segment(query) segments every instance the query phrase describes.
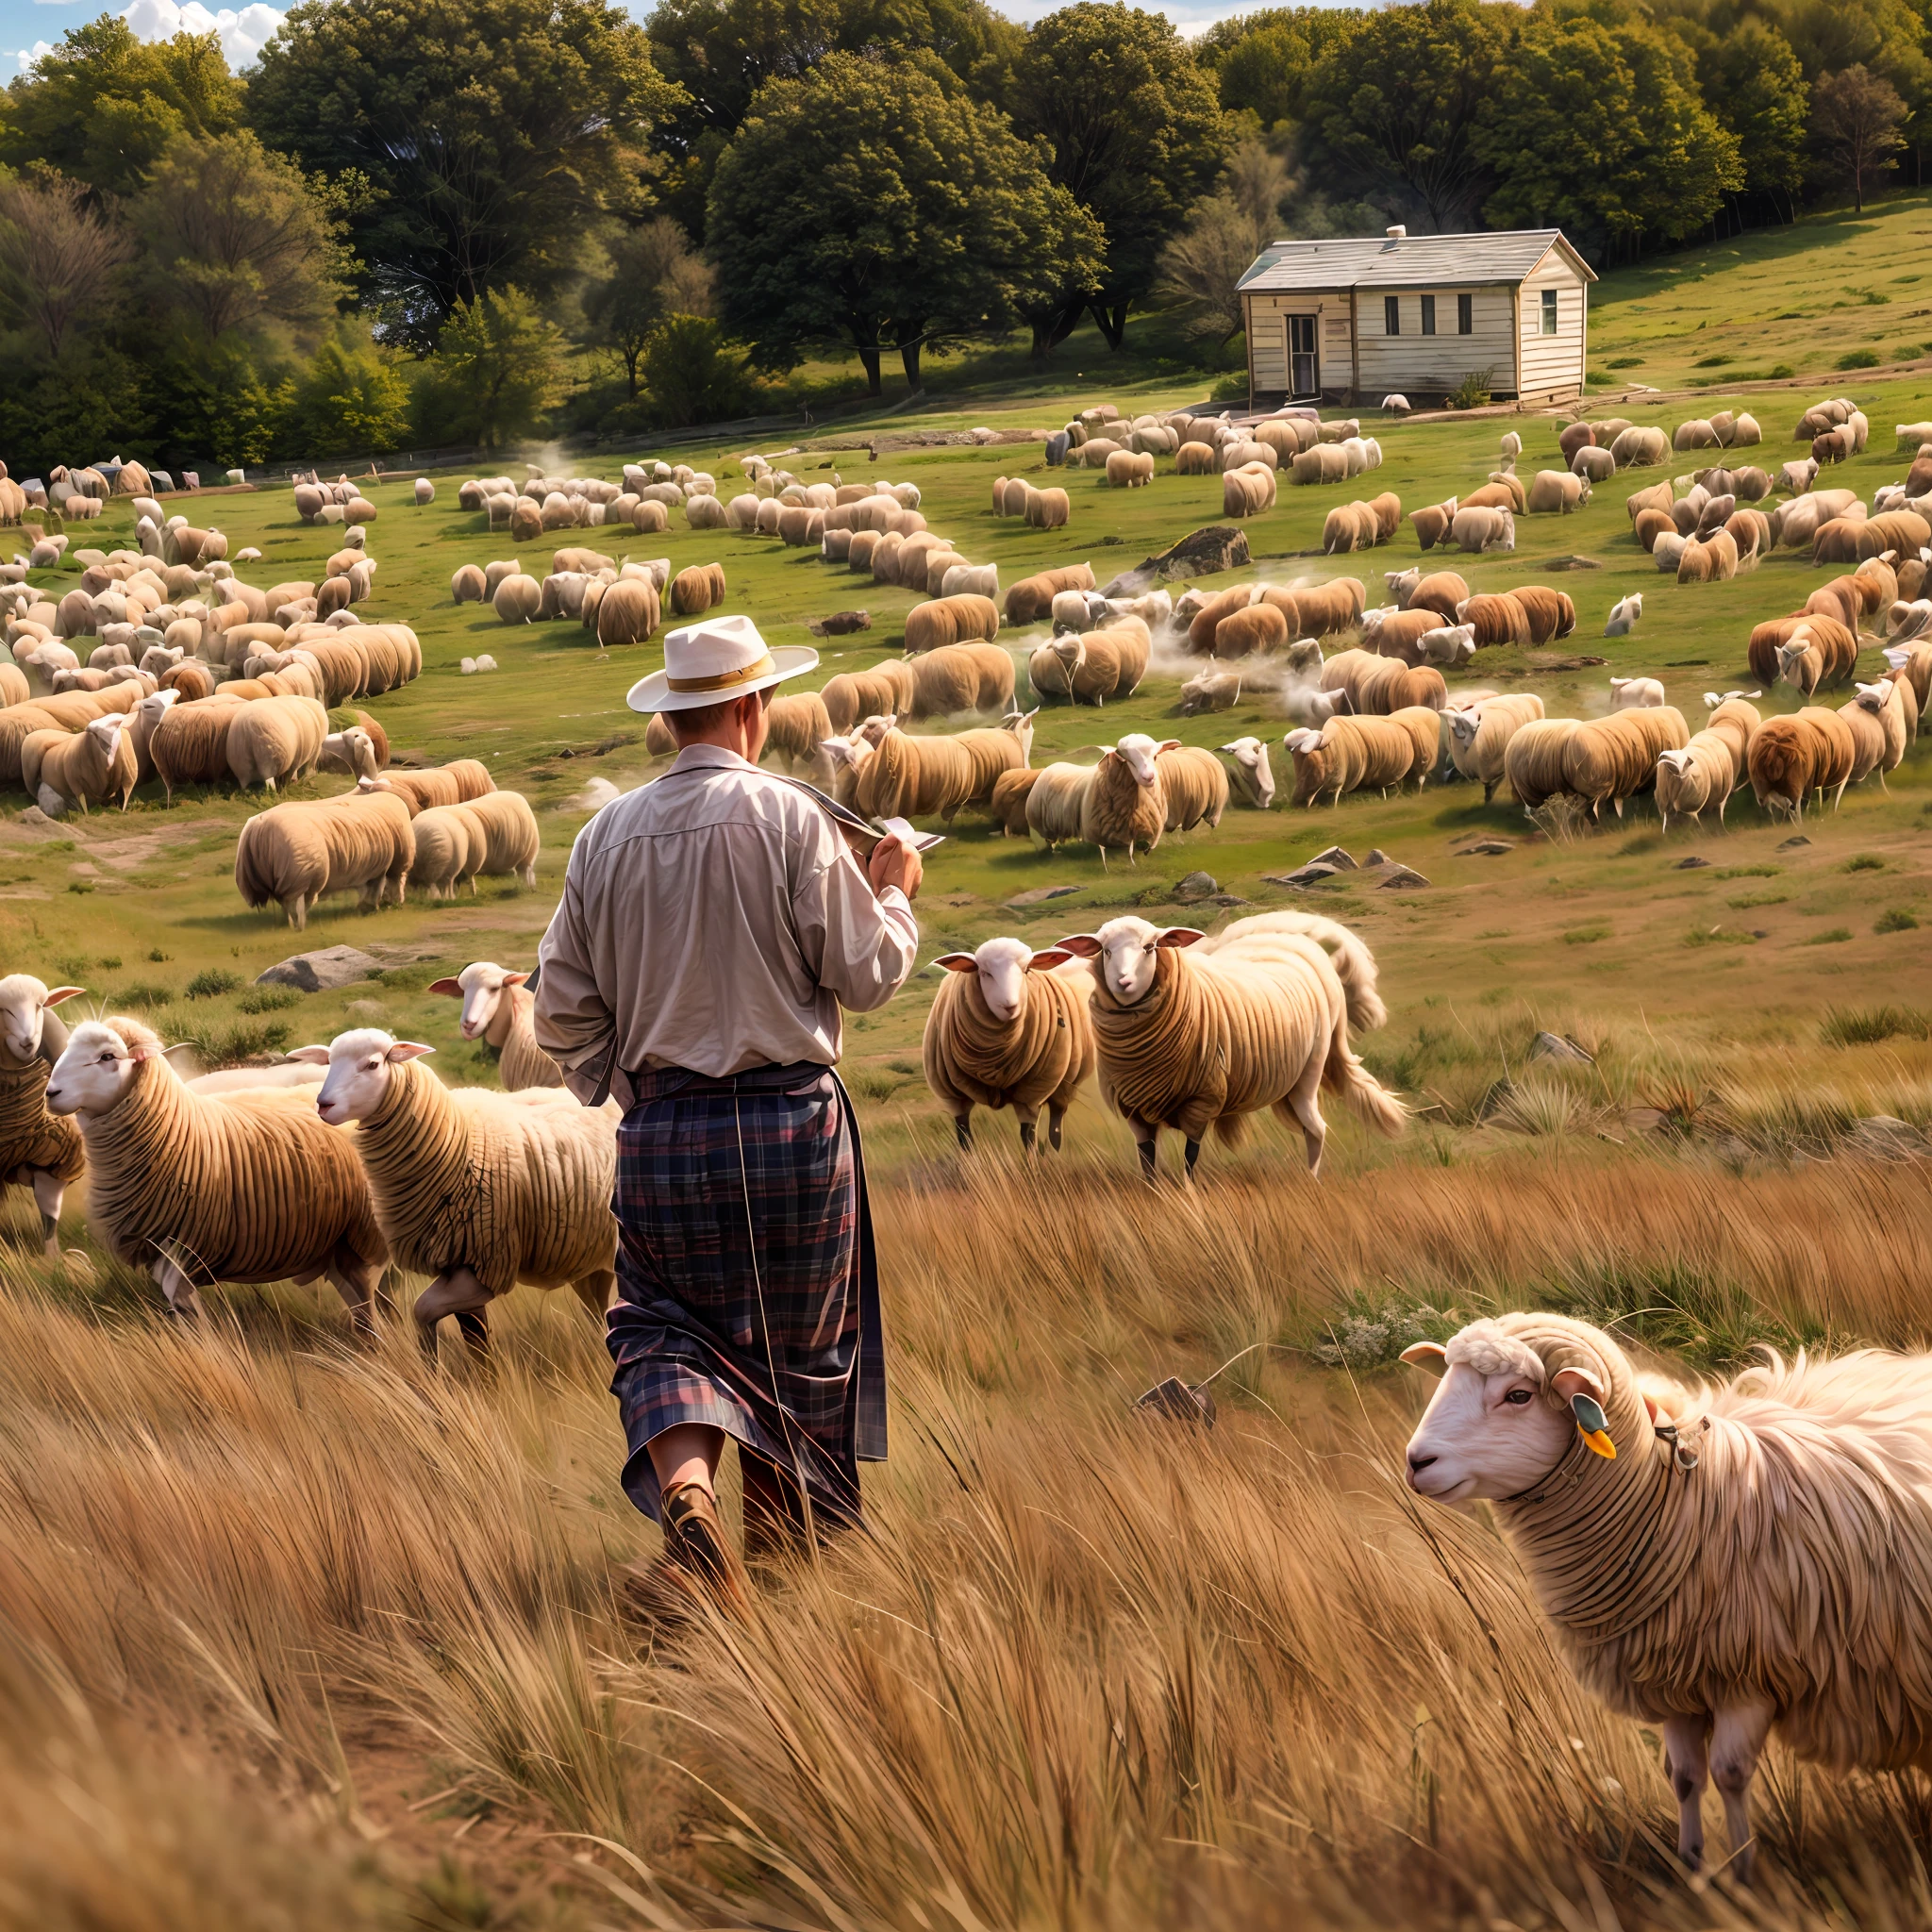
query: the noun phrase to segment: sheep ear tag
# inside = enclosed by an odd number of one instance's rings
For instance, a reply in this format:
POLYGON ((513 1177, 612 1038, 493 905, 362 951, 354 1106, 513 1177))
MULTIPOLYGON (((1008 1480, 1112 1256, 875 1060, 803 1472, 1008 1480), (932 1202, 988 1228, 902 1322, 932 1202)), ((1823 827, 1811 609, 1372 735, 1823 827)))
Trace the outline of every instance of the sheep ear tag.
POLYGON ((1578 1430, 1588 1447, 1595 1454, 1607 1459, 1615 1459, 1617 1451, 1607 1430, 1607 1419, 1601 1406, 1587 1393, 1580 1392, 1571 1397, 1571 1406, 1578 1430))

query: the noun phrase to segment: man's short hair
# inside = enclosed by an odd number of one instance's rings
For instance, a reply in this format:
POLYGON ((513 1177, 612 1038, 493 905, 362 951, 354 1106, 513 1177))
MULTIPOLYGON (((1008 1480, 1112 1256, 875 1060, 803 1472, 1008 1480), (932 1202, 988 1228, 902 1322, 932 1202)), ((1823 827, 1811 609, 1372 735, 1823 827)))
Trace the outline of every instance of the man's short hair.
MULTIPOLYGON (((730 710, 743 698, 729 698, 711 705, 671 711, 663 714, 674 738, 680 744, 700 739, 722 725, 730 710)), ((768 707, 773 693, 772 688, 768 687, 763 691, 748 694, 757 697, 761 709, 768 707)))

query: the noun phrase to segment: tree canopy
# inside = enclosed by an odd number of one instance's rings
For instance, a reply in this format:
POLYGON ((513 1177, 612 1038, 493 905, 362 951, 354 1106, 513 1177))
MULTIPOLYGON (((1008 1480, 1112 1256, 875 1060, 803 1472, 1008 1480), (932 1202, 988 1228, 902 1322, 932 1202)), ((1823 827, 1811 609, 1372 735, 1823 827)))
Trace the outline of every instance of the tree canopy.
POLYGON ((721 316, 770 368, 789 366, 813 345, 844 339, 857 348, 875 393, 882 347, 896 345, 916 388, 923 346, 1008 329, 1022 311, 1068 281, 1091 287, 1098 275, 1101 241, 1093 221, 1046 177, 1043 154, 1019 139, 999 110, 972 100, 937 61, 897 63, 835 53, 802 78, 769 82, 720 162, 709 198, 708 241, 717 270, 721 316))

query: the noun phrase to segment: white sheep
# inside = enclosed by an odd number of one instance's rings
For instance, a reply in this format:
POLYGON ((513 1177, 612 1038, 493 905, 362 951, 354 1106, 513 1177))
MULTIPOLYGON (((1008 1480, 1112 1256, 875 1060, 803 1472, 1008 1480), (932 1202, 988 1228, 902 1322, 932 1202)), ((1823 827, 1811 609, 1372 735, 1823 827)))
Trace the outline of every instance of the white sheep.
POLYGON ((1661 707, 1667 702, 1665 690, 1660 680, 1650 677, 1613 678, 1609 680, 1611 710, 1661 707))
POLYGON ((72 985, 50 989, 33 975, 20 974, 0 978, 0 1189, 8 1184, 29 1184, 39 1209, 46 1258, 58 1260, 58 1225, 67 1187, 79 1177, 85 1165, 80 1130, 71 1119, 50 1114, 43 1101, 51 1068, 68 1043, 67 1029, 51 1008, 84 992, 72 985))
POLYGON ((1269 759, 1267 743, 1253 736, 1244 736, 1219 747, 1220 751, 1233 759, 1232 781, 1245 802, 1258 809, 1271 809, 1275 794, 1275 785, 1269 759))
POLYGON ((1027 793, 1025 811, 1029 834, 1040 839, 1051 853, 1061 843, 1080 840, 1088 792, 1094 775, 1094 767, 1059 762, 1042 768, 1027 793))
POLYGON ((412 1309, 425 1345, 433 1353, 436 1323, 453 1314, 473 1348, 488 1347, 487 1306, 523 1282, 547 1290, 569 1283, 600 1322, 614 1282, 617 1225, 610 1205, 616 1168, 616 1108, 588 1108, 563 1091, 538 1088, 518 1093, 447 1088, 418 1061, 432 1048, 367 1027, 339 1034, 330 1045, 298 1048, 290 1058, 327 1067, 314 1109, 331 1126, 360 1123, 352 1141, 366 1176, 377 1224, 400 1266, 433 1276, 412 1309))
POLYGON ((1381 407, 1385 413, 1396 416, 1405 416, 1411 412, 1411 406, 1407 396, 1400 393, 1391 393, 1383 397, 1381 407))
POLYGON ((1304 1133, 1310 1174, 1318 1176, 1327 1129, 1318 1103, 1323 1086, 1338 1093, 1374 1130, 1392 1136, 1405 1130, 1407 1110, 1364 1067, 1349 1046, 1350 1024, 1367 1030, 1385 1020, 1373 955, 1349 929, 1314 915, 1278 911, 1236 921, 1212 940, 1191 928, 1161 929, 1133 915, 1110 920, 1095 933, 1072 936, 1058 944, 1092 962, 1092 1012, 1103 1101, 1130 1123, 1145 1174, 1154 1174, 1160 1129, 1174 1126, 1185 1136, 1187 1171, 1191 1175, 1209 1124, 1229 1143, 1239 1139, 1247 1114, 1266 1108, 1304 1133))
POLYGON ((1620 599, 1612 608, 1607 617, 1603 634, 1607 637, 1628 636, 1642 615, 1642 592, 1637 592, 1620 599))
POLYGON ((1456 668, 1467 662, 1475 654, 1475 626, 1472 622, 1458 625, 1437 626, 1422 633, 1415 643, 1420 662, 1456 668))
POLYGON ((319 1122, 308 1091, 290 1088, 206 1096, 191 1092, 169 1063, 154 1032, 136 1021, 121 1018, 76 1025, 48 1081, 45 1105, 57 1115, 77 1115, 88 1156, 90 1224, 119 1260, 150 1273, 176 1315, 199 1314, 198 1287, 223 1281, 248 1283, 330 1278, 360 1330, 372 1328, 372 1297, 389 1258, 350 1138, 319 1122))
POLYGON ((1613 1338, 1579 1321, 1541 1311, 1477 1321, 1443 1343, 1415 1343, 1403 1358, 1442 1378, 1407 1448, 1406 1478, 1414 1493, 1460 1508, 1490 1501, 1564 1654, 1584 1684, 1621 1715, 1659 1729, 1679 1813, 1678 1857, 1693 1870, 1704 1861, 1703 1792, 1713 1778, 1724 1799, 1734 1874, 1751 1877, 1750 1787, 1771 1731, 1795 1755, 1837 1773, 1901 1771, 1921 1761, 1932 1720, 1932 1407, 1926 1358, 1869 1352, 1755 1367, 1717 1388, 1676 1389, 1639 1375, 1613 1338))
POLYGON ((1505 759, 1509 741, 1524 724, 1545 717, 1544 701, 1536 693, 1506 693, 1446 711, 1443 718, 1451 764, 1461 776, 1484 786, 1484 803, 1489 805, 1505 775, 1505 759))
POLYGON ((927 1084, 954 1121, 959 1147, 972 1149, 971 1115, 975 1104, 997 1110, 1010 1105, 1018 1115, 1023 1150, 1035 1152, 1038 1117, 1043 1106, 1048 1113, 1048 1142, 1056 1151, 1061 1147, 1063 1119, 1076 1091, 1092 1070, 1094 1056, 1084 964, 1067 950, 1052 948, 1036 953, 1016 938, 999 937, 985 941, 974 953, 948 953, 934 962, 947 973, 928 1011, 923 1041, 923 1064, 927 1084))
POLYGON ((458 975, 436 980, 427 991, 461 999, 460 1032, 467 1041, 482 1040, 498 1053, 499 1076, 507 1091, 563 1086, 562 1070, 535 1041, 533 1027, 534 995, 525 989, 528 974, 508 970, 490 960, 469 963, 458 975))

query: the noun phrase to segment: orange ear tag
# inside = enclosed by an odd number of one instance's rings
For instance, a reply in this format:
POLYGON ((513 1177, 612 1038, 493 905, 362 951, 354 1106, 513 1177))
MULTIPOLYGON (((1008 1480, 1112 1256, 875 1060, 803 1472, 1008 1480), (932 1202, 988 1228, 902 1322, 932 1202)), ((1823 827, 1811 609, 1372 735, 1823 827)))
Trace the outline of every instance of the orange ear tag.
POLYGON ((1578 1431, 1588 1447, 1596 1455, 1606 1459, 1615 1460, 1617 1452, 1607 1429, 1607 1419, 1600 1405, 1588 1394, 1579 1393, 1572 1397, 1571 1405, 1578 1431))

